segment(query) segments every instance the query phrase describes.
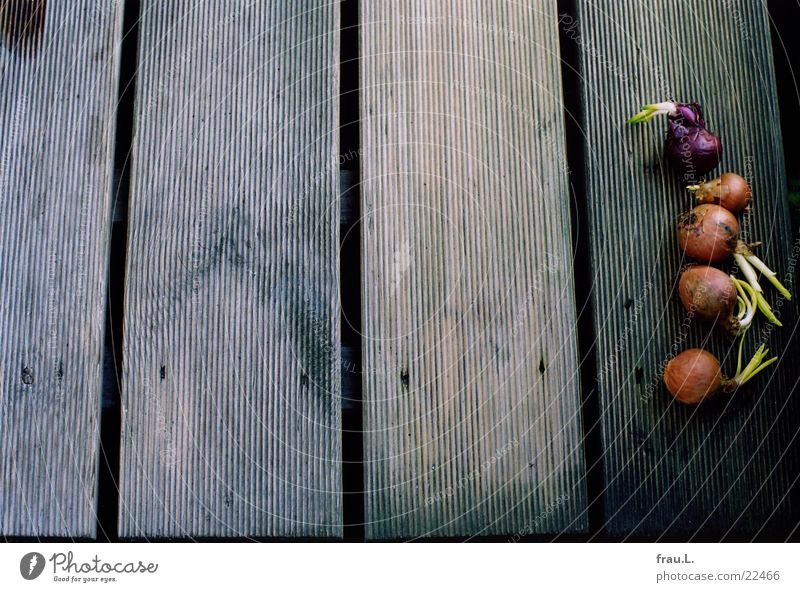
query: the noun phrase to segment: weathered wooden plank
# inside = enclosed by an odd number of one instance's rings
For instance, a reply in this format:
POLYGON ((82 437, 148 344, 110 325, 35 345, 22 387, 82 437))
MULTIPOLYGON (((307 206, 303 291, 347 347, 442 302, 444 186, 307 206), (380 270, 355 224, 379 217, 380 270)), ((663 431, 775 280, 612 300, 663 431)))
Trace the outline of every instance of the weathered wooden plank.
POLYGON ((364 380, 367 536, 374 538, 564 532, 587 528, 570 234, 570 220, 555 4, 543 0, 525 3, 502 0, 479 2, 402 0, 397 2, 361 2, 362 66, 364 380))
POLYGON ((2 0, 0 10, 0 278, 0 535, 93 537, 96 530, 96 488, 102 353, 112 181, 116 97, 118 88, 118 49, 121 37, 121 3, 85 1, 44 3, 30 0, 2 0))
POLYGON ((341 531, 339 314, 338 293, 338 6, 324 0, 241 2, 143 2, 131 200, 124 364, 120 531, 122 537, 249 536, 340 536, 341 531))
POLYGON ((660 374, 670 356, 689 347, 707 346, 732 373, 735 368, 735 343, 717 335, 709 340, 711 328, 689 319, 675 298, 674 281, 683 262, 674 233, 676 216, 690 206, 690 198, 661 160, 664 121, 631 130, 623 122, 647 102, 671 99, 701 101, 711 129, 723 136, 725 151, 720 169, 738 171, 750 180, 756 198, 752 215, 742 221, 748 239, 765 240, 764 256, 792 284, 798 248, 791 241, 769 32, 765 4, 743 0, 718 0, 700 3, 660 0, 649 3, 580 1, 579 19, 561 18, 561 24, 581 48, 584 83, 587 195, 592 243, 598 371, 605 451, 604 457, 606 530, 614 535, 714 536, 788 533, 798 523, 798 510, 787 495, 798 474, 797 436, 797 346, 789 342, 797 323, 796 308, 769 293, 786 327, 773 331, 764 322, 751 332, 747 348, 752 354, 756 341, 765 341, 782 362, 745 391, 695 410, 674 404, 661 385, 660 374))

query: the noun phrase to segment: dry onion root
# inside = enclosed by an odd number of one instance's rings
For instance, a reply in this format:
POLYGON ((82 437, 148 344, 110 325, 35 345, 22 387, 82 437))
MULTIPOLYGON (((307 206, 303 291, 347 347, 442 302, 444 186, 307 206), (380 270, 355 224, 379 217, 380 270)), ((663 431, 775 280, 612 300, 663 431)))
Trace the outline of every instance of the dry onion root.
POLYGON ((764 361, 769 352, 764 345, 760 346, 748 364, 742 368, 742 349, 744 338, 743 335, 739 346, 736 376, 732 378, 725 377, 722 373, 719 361, 714 355, 705 350, 699 349, 686 350, 671 360, 664 369, 663 380, 670 394, 679 402, 690 405, 698 404, 720 392, 731 393, 745 384, 763 370, 777 361, 777 356, 764 361))

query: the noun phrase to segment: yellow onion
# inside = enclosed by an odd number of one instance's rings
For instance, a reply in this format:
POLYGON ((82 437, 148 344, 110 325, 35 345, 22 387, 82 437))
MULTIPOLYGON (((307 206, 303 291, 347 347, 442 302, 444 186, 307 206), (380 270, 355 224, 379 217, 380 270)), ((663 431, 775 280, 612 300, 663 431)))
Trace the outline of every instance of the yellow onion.
POLYGON ((664 381, 667 388, 674 398, 685 404, 696 404, 715 394, 721 389, 722 375, 719 362, 713 354, 701 349, 691 349, 683 352, 674 358, 668 363, 664 372, 664 381))
POLYGON ((720 392, 730 393, 738 389, 764 369, 777 361, 777 357, 764 361, 769 352, 762 344, 747 365, 742 368, 742 349, 744 338, 743 334, 739 347, 736 376, 728 378, 723 375, 718 358, 704 349, 689 349, 674 357, 665 367, 663 378, 666 388, 677 401, 690 405, 698 404, 720 392))
POLYGON ((737 301, 738 294, 734 280, 728 275, 720 270, 713 267, 702 265, 694 265, 685 269, 680 277, 678 285, 678 292, 680 299, 686 310, 703 320, 723 324, 730 323, 737 301))
POLYGON ((712 204, 703 204, 682 215, 679 219, 679 236, 680 246, 687 256, 705 262, 713 262, 720 261, 728 257, 735 251, 738 244, 738 222, 731 212, 720 206, 712 204))
POLYGON ((719 205, 735 214, 742 213, 748 206, 752 198, 752 192, 746 179, 735 173, 724 173, 715 179, 693 186, 689 186, 689 190, 693 191, 698 203, 711 203, 719 205))

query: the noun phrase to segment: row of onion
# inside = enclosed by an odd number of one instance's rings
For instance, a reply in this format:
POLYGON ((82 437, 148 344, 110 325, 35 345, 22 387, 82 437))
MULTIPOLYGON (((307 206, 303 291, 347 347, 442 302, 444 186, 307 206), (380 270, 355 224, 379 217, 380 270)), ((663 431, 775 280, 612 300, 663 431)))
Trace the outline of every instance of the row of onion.
POLYGON ((708 351, 701 349, 689 349, 676 356, 666 365, 663 377, 667 389, 676 400, 689 404, 696 404, 720 392, 731 393, 776 361, 775 357, 767 359, 768 351, 763 344, 747 364, 743 364, 742 353, 745 333, 752 325, 759 310, 770 323, 782 326, 765 297, 759 277, 765 278, 785 299, 791 299, 791 294, 779 281, 777 275, 753 251, 760 243, 747 244, 739 239, 739 225, 736 215, 746 211, 751 206, 752 192, 746 179, 736 173, 725 173, 710 181, 696 182, 696 178, 714 169, 719 162, 722 150, 721 140, 706 128, 700 107, 696 104, 660 103, 647 106, 628 123, 643 123, 662 113, 668 116, 669 124, 665 145, 667 159, 682 177, 699 204, 679 217, 678 225, 679 244, 684 254, 697 262, 684 267, 678 282, 678 295, 684 307, 692 317, 717 324, 731 334, 740 336, 736 374, 729 378, 723 374, 718 359, 708 351), (741 279, 714 267, 732 258, 742 275, 741 279))

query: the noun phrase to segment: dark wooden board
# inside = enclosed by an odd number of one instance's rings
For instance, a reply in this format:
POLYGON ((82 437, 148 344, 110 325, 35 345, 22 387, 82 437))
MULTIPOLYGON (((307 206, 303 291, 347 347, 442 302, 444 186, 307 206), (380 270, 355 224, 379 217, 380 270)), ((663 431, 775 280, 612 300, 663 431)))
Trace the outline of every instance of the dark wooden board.
POLYGON ((49 2, 45 11, 19 12, 35 2, 11 0, 0 9, 0 311, 0 534, 7 536, 34 536, 91 537, 95 535, 102 352, 111 209, 116 97, 118 89, 118 53, 121 36, 122 3, 81 0, 74 2, 49 2))
POLYGON ((121 475, 120 535, 124 537, 336 537, 342 532, 338 270, 339 215, 338 196, 338 5, 324 0, 196 3, 142 1, 137 95, 126 294, 121 475))
POLYGON ((556 6, 551 2, 520 3, 504 0, 478 2, 405 0, 394 2, 361 2, 363 305, 363 389, 365 428, 366 532, 369 539, 574 532, 587 527, 570 227, 556 6))
POLYGON ((698 321, 690 321, 675 296, 674 283, 683 261, 677 245, 674 220, 691 205, 690 197, 661 159, 665 120, 632 130, 624 122, 644 104, 665 100, 700 101, 710 127, 724 139, 724 156, 719 172, 730 170, 748 177, 755 195, 752 215, 741 220, 746 239, 765 241, 760 253, 792 285, 799 246, 792 243, 768 21, 764 3, 745 0, 622 2, 580 1, 578 19, 561 18, 561 25, 582 53, 587 202, 590 224, 599 388, 604 445, 605 501, 605 531, 612 534, 721 539, 726 537, 785 536, 798 523, 798 511, 788 494, 798 475, 797 434, 798 429, 796 305, 781 301, 774 290, 766 289, 786 327, 773 331, 762 319, 749 336, 745 350, 753 354, 756 342, 765 341, 781 361, 745 390, 696 409, 674 404, 660 382, 661 369, 672 354, 688 348, 705 346, 721 359, 729 374, 735 372, 735 344, 698 321))

